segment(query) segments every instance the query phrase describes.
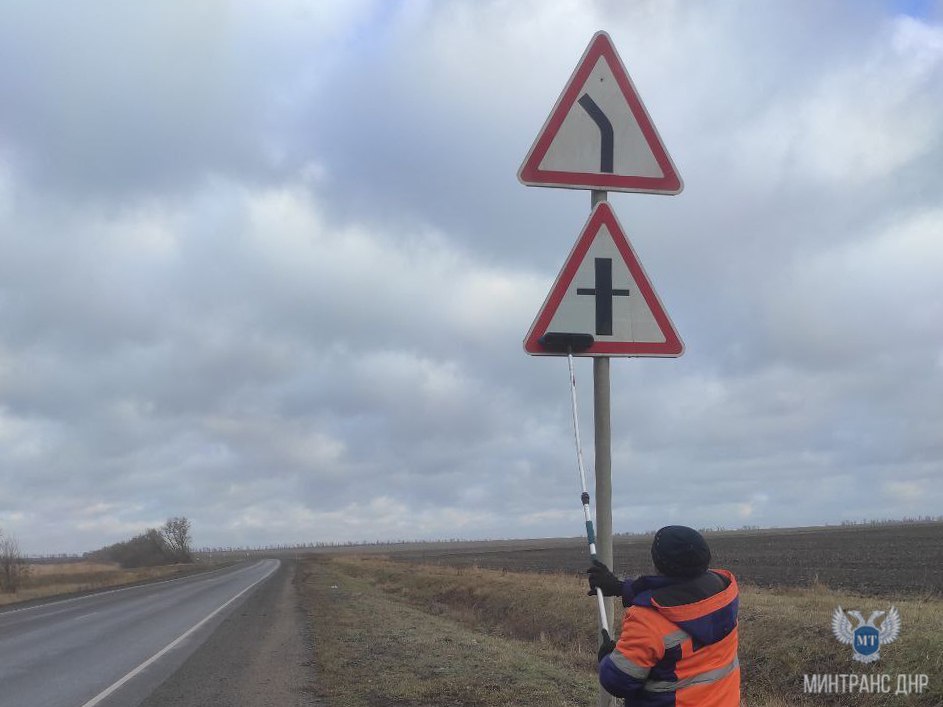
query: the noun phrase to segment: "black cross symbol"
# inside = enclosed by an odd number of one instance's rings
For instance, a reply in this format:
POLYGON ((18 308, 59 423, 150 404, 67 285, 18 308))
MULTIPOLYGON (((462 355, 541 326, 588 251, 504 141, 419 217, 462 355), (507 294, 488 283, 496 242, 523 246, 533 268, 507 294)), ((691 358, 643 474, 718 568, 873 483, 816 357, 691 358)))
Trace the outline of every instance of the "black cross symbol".
POLYGON ((629 296, 631 292, 627 289, 612 289, 612 258, 595 258, 595 288, 577 288, 577 295, 595 295, 596 330, 595 335, 612 335, 613 321, 613 296, 629 296))

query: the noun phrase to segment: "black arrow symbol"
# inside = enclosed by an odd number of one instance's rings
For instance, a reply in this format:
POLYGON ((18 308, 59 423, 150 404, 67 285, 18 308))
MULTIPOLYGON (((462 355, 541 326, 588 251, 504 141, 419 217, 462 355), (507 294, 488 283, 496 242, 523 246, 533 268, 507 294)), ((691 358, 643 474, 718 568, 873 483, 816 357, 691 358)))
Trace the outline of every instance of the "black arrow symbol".
POLYGON ((585 93, 579 98, 578 102, 596 124, 600 132, 601 142, 600 171, 606 173, 613 173, 614 147, 614 131, 611 123, 605 114, 589 95, 585 93))

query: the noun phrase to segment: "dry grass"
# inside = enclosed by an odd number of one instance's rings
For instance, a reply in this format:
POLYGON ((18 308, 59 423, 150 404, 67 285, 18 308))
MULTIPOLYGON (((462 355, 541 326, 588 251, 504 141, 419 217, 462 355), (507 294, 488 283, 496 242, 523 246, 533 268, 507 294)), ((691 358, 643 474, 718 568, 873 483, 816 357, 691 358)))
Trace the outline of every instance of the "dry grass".
POLYGON ((69 563, 30 564, 28 574, 21 588, 15 593, 0 593, 0 605, 4 605, 55 596, 121 586, 160 579, 169 578, 204 570, 207 566, 197 565, 173 565, 123 570, 117 564, 89 562, 67 562, 69 563))
POLYGON ((541 704, 550 707, 570 707, 595 703, 596 688, 583 672, 567 671, 546 656, 532 650, 527 643, 478 632, 445 616, 436 616, 378 590, 367 575, 347 573, 347 568, 324 560, 306 559, 298 575, 299 590, 315 636, 316 682, 320 695, 333 707, 363 707, 472 705, 486 707, 541 704))
MULTIPOLYGON (((802 674, 890 674, 895 677, 899 674, 927 674, 930 678, 930 692, 921 696, 910 696, 906 704, 938 707, 943 704, 943 603, 936 595, 909 599, 864 597, 819 586, 799 589, 760 590, 747 588, 743 591, 740 615, 741 625, 741 662, 749 690, 757 696, 782 695, 789 699, 789 704, 837 704, 820 695, 810 697, 802 694, 802 674), (895 643, 882 648, 880 661, 868 666, 853 661, 851 647, 838 643, 831 631, 831 616, 837 605, 847 609, 859 609, 867 617, 872 610, 887 609, 892 603, 899 609, 902 619, 901 635, 895 643)), ((866 705, 899 705, 903 698, 898 695, 861 695, 843 704, 866 705)))
POLYGON ((53 576, 67 576, 84 575, 97 572, 105 572, 118 569, 118 565, 114 563, 94 562, 69 562, 65 563, 53 563, 33 564, 29 565, 29 575, 33 580, 53 576))
MULTIPOLYGON (((460 635, 465 640, 489 641, 489 658, 471 671, 461 650, 438 656, 441 669, 458 673, 450 678, 464 684, 462 701, 428 699, 428 703, 482 705, 541 704, 545 697, 508 702, 491 695, 487 660, 502 660, 502 649, 539 663, 562 684, 584 685, 590 704, 595 690, 595 617, 593 600, 585 595, 585 580, 574 575, 528 574, 479 569, 404 564, 373 557, 339 557, 329 561, 313 560, 304 565, 312 586, 326 576, 339 588, 321 593, 342 607, 351 592, 369 616, 358 615, 350 625, 354 642, 375 658, 374 641, 397 641, 416 650, 399 649, 394 665, 373 665, 369 676, 376 682, 370 699, 383 696, 388 705, 425 704, 402 686, 388 694, 384 671, 395 670, 398 684, 412 685, 423 674, 428 640, 421 637, 423 625, 433 622, 443 636, 460 635), (385 633, 387 616, 407 616, 398 637, 385 633)), ((898 695, 803 695, 803 674, 856 673, 923 674, 930 675, 930 693, 906 698, 906 705, 943 705, 943 601, 933 596, 907 599, 864 597, 817 588, 773 590, 743 587, 741 601, 741 657, 745 704, 769 707, 792 705, 898 705, 903 698, 898 695), (903 622, 900 640, 884 648, 879 663, 865 667, 851 660, 851 648, 838 643, 831 634, 830 619, 836 605, 863 610, 884 609, 893 602, 900 610, 903 622)), ((325 630, 333 634, 328 641, 343 642, 348 626, 332 615, 318 627, 319 609, 311 608, 316 637, 322 641, 325 630)), ((376 704, 370 701, 356 701, 364 695, 353 683, 339 705, 376 704)), ((331 668, 320 663, 326 684, 336 678, 331 668)), ((534 675, 524 670, 521 679, 534 675)))

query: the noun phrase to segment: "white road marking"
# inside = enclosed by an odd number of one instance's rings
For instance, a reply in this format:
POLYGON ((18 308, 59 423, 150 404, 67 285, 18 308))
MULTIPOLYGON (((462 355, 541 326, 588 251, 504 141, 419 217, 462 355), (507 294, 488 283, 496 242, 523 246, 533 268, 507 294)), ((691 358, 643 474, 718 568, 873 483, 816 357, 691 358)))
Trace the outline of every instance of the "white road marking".
POLYGON ((268 573, 245 588, 209 614, 165 647, 139 665, 103 691, 80 707, 93 707, 100 703, 140 673, 170 651, 208 622, 219 613, 254 587, 271 576, 280 567, 280 561, 276 561, 275 565, 268 573))

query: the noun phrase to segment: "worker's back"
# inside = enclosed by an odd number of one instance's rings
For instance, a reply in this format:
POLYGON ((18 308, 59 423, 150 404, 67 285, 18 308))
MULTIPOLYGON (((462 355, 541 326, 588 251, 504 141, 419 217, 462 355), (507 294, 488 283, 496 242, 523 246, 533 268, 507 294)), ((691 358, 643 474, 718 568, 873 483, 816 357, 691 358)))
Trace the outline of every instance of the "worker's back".
POLYGON ((604 688, 613 695, 625 698, 628 707, 739 707, 740 696, 737 619, 739 596, 736 579, 728 570, 708 570, 711 554, 703 537, 694 529, 683 526, 666 526, 656 533, 652 546, 652 559, 658 574, 620 581, 604 564, 597 562, 589 569, 590 593, 600 591, 607 596, 621 596, 626 609, 618 642, 612 642, 605 630, 599 654, 599 679, 604 688))
POLYGON ((647 577, 635 582, 637 592, 625 613, 622 630, 614 651, 601 662, 599 675, 602 685, 612 694, 626 698, 626 704, 634 706, 737 707, 740 702, 737 623, 738 587, 732 574, 723 570, 712 570, 696 578, 675 582, 665 577, 647 577))

